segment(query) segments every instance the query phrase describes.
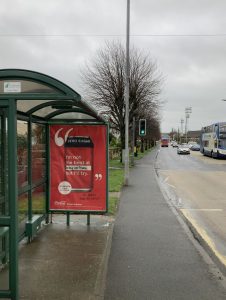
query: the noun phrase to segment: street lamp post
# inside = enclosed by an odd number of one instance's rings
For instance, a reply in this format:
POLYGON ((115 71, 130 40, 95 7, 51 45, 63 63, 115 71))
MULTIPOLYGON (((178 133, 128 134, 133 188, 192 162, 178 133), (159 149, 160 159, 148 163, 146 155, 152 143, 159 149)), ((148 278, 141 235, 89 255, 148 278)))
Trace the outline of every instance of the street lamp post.
POLYGON ((188 120, 190 116, 190 115, 192 112, 192 107, 189 107, 185 108, 185 130, 186 142, 187 144, 187 139, 188 125, 188 120))
POLYGON ((129 40, 130 34, 130 0, 127 0, 127 17, 126 36, 126 74, 125 93, 125 168, 124 181, 125 185, 129 185, 129 82, 130 74, 129 55, 129 44, 130 38, 129 40))
POLYGON ((181 119, 181 132, 180 139, 180 143, 182 143, 183 129, 183 127, 184 119, 181 119))

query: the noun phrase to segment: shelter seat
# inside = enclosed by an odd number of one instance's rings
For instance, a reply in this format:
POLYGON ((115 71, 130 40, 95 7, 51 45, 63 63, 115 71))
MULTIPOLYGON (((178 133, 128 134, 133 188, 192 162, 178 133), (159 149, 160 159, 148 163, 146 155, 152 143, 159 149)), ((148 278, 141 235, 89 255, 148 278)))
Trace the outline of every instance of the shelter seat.
POLYGON ((29 243, 31 240, 36 234, 41 227, 41 223, 44 219, 44 216, 42 215, 34 215, 30 221, 29 219, 26 223, 26 224, 25 234, 28 238, 29 243))

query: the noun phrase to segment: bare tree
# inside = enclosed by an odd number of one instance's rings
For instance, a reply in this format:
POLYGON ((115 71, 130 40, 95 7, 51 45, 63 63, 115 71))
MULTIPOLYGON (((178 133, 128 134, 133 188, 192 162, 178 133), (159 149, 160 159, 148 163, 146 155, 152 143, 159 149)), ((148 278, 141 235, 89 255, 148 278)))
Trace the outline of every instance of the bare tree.
MULTIPOLYGON (((111 127, 120 133, 122 148, 124 147, 125 137, 125 102, 124 98, 125 82, 125 50, 119 42, 114 42, 110 43, 106 43, 106 45, 103 49, 99 50, 95 59, 89 66, 88 64, 82 73, 83 81, 86 87, 87 93, 87 98, 90 99, 95 106, 109 115, 111 119, 111 127)), ((148 55, 144 55, 139 51, 134 48, 132 48, 130 52, 130 76, 129 107, 129 123, 132 124, 133 117, 140 118, 147 112, 157 118, 160 104, 159 97, 161 90, 162 77, 158 72, 156 63, 151 61, 148 55)))

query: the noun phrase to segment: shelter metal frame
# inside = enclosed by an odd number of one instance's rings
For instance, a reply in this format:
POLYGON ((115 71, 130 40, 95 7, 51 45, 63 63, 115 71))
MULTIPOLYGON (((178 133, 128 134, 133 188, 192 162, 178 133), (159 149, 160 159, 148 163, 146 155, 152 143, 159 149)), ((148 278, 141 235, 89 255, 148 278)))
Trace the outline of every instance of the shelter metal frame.
MULTIPOLYGON (((88 124, 92 125, 101 124, 106 125, 108 135, 108 123, 94 108, 82 99, 80 95, 68 86, 56 79, 47 75, 29 70, 9 69, 0 70, 0 137, 1 141, 0 170, 0 256, 0 262, 9 261, 7 274, 8 282, 7 286, 2 288, 0 284, 0 298, 19 299, 18 278, 18 241, 25 236, 31 239, 43 220, 48 217, 49 210, 48 206, 49 188, 49 141, 48 128, 50 124, 88 124), (32 174, 32 124, 36 124, 44 128, 45 136, 45 175, 37 181, 33 183, 32 174), (27 128, 27 180, 24 186, 18 188, 17 169, 17 120, 26 122, 27 128), (44 213, 37 216, 33 214, 32 205, 32 192, 41 186, 45 186, 45 200, 46 198, 44 213), (28 200, 27 212, 28 212, 25 230, 23 234, 19 234, 18 203, 18 196, 27 194, 28 200)), ((108 164, 105 172, 108 174, 108 164)), ((108 157, 108 148, 105 156, 108 157)), ((91 216, 87 214, 88 218, 91 216)))

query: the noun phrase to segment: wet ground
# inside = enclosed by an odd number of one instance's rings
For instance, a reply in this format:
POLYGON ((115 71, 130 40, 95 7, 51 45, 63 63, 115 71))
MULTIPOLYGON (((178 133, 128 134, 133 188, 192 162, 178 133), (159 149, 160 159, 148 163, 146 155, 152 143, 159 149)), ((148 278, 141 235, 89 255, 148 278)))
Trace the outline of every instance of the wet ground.
POLYGON ((216 260, 222 271, 226 274, 226 211, 226 184, 226 160, 212 158, 204 156, 199 152, 193 152, 192 150, 190 155, 177 155, 176 150, 170 147, 169 149, 160 150, 156 164, 161 184, 169 199, 171 204, 180 212, 194 233, 202 244, 216 260))
MULTIPOLYGON (((20 299, 33 300, 48 300, 77 299, 82 300, 101 299, 103 292, 105 273, 105 261, 108 254, 108 249, 111 238, 113 219, 107 216, 91 216, 91 223, 88 227, 86 216, 72 215, 70 226, 66 226, 66 215, 53 215, 53 224, 43 225, 36 238, 29 245, 25 239, 20 245, 19 258, 19 289, 20 299)), ((0 280, 3 285, 3 277, 7 272, 1 272, 0 280)))
POLYGON ((115 222, 106 283, 105 300, 135 300, 139 299, 168 300, 201 300, 226 299, 225 281, 211 260, 203 259, 206 257, 202 251, 200 246, 194 238, 175 209, 163 196, 157 184, 154 167, 156 154, 154 150, 150 155, 139 161, 130 173, 130 182, 129 186, 124 188, 122 192, 118 214, 115 222))

